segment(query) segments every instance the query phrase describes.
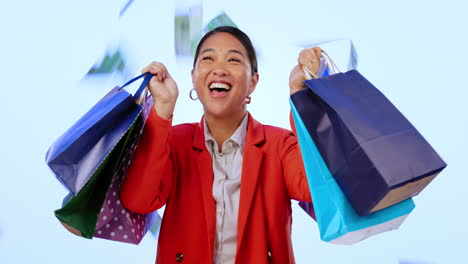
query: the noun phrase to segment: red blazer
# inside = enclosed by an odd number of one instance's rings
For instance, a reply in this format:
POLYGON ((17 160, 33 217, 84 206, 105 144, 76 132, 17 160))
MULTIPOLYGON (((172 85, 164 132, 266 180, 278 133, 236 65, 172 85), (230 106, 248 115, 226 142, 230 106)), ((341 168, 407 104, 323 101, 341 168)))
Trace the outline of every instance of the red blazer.
MULTIPOLYGON (((141 213, 148 213, 166 205, 159 237, 156 263, 164 264, 171 263, 213 263, 216 220, 215 215, 216 209, 215 201, 212 195, 213 173, 211 156, 205 146, 203 122, 172 126, 170 121, 160 118, 153 109, 149 117, 142 137, 127 175, 121 187, 120 198, 123 205, 130 210, 141 213)), ((310 202, 311 200, 296 136, 290 131, 276 127, 263 125, 256 121, 249 116, 241 179, 236 260, 237 264, 252 263, 294 263, 294 258, 291 240, 291 199, 310 202)))

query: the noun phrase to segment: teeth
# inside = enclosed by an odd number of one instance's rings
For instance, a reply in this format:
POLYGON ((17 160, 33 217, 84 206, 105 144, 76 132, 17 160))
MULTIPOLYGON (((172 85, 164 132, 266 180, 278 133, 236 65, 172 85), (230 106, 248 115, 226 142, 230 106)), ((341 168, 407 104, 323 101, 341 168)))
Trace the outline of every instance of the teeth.
POLYGON ((219 83, 215 82, 211 84, 209 88, 211 89, 215 89, 216 88, 229 90, 230 88, 230 86, 228 84, 224 83, 219 83))

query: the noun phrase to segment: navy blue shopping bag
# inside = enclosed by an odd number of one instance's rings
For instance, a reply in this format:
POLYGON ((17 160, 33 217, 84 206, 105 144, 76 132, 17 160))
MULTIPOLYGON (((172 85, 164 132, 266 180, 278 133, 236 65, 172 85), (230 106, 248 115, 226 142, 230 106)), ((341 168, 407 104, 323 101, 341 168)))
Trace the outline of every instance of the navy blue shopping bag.
POLYGON ((131 126, 143 109, 136 101, 140 96, 152 77, 150 73, 145 73, 131 80, 121 87, 115 87, 99 101, 81 118, 51 145, 46 155, 46 162, 59 179, 73 194, 77 194, 84 185, 131 126), (133 95, 122 88, 139 79, 145 77, 137 92, 133 95))
POLYGON ((298 113, 294 105, 291 100, 291 111, 300 148, 305 171, 313 203, 300 202, 299 205, 311 216, 315 219, 318 225, 321 239, 324 241, 336 244, 350 245, 372 236, 388 231, 398 229, 415 207, 413 200, 411 198, 389 207, 364 216, 359 216, 349 202, 331 174, 320 153, 298 113))
POLYGON ((418 194, 447 165, 414 127, 385 96, 356 70, 352 70, 347 72, 334 74, 323 78, 309 80, 305 82, 307 89, 294 94, 290 97, 297 111, 320 152, 331 173, 358 214, 363 215, 391 206, 418 194))

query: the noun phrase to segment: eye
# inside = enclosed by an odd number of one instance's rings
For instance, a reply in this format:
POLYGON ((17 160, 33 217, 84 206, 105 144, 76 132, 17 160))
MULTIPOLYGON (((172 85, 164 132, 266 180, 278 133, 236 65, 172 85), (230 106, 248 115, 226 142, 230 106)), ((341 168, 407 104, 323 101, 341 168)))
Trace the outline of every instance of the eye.
POLYGON ((210 56, 205 56, 201 58, 203 59, 201 60, 211 60, 212 62, 213 58, 210 56))
POLYGON ((235 58, 231 58, 227 61, 232 62, 236 62, 240 63, 242 61, 239 59, 235 58))

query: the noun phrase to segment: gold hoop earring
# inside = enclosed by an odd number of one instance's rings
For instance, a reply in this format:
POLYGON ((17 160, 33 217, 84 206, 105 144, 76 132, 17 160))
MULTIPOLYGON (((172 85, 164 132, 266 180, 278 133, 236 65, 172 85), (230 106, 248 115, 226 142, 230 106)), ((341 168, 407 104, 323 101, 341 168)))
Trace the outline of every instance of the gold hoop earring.
POLYGON ((193 88, 192 88, 189 93, 189 95, 190 99, 194 101, 198 100, 198 96, 195 98, 193 97, 192 92, 196 90, 193 88))
POLYGON ((245 102, 246 104, 250 104, 251 102, 251 98, 252 97, 248 96, 245 98, 245 102))

